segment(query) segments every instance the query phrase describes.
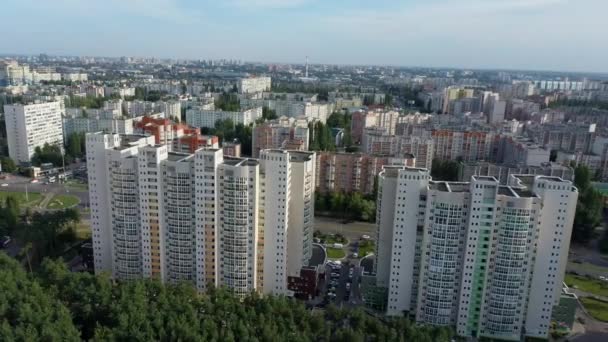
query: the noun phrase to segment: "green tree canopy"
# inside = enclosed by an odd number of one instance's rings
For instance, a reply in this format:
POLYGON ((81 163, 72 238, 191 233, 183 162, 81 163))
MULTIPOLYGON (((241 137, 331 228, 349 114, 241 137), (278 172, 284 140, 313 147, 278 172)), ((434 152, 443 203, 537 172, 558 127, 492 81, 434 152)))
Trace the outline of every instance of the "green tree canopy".
POLYGON ((212 289, 203 295, 187 284, 163 285, 155 280, 140 280, 114 283, 108 276, 69 272, 62 261, 45 261, 39 273, 29 278, 19 264, 5 255, 0 253, 0 302, 8 305, 0 305, 0 335, 7 340, 73 341, 80 340, 163 341, 329 341, 450 341, 454 334, 449 328, 416 326, 404 318, 379 319, 358 309, 340 309, 331 305, 324 311, 310 312, 300 301, 283 296, 259 296, 253 293, 241 300, 226 289, 212 289))

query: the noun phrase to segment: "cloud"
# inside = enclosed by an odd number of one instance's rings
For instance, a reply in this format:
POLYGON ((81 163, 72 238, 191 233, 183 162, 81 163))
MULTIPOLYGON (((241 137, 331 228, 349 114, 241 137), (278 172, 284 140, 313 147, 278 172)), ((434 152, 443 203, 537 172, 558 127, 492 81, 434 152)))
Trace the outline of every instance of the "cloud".
POLYGON ((311 3, 315 0, 225 0, 231 5, 239 8, 246 9, 283 9, 300 7, 307 4, 311 3))
POLYGON ((191 21, 202 13, 181 7, 178 0, 68 0, 46 0, 42 1, 34 0, 7 0, 15 3, 16 6, 24 7, 32 11, 61 14, 63 16, 69 15, 76 16, 88 16, 95 17, 102 14, 111 16, 108 19, 113 15, 127 15, 135 17, 140 17, 149 18, 157 20, 177 23, 191 21))

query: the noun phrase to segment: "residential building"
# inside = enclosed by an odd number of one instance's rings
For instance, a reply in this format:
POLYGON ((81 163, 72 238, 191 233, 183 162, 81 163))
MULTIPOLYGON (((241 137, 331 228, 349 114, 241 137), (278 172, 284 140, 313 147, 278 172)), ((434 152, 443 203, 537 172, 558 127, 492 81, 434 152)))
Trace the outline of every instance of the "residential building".
POLYGON ((240 79, 237 84, 239 94, 255 93, 262 92, 267 92, 271 90, 271 77, 249 77, 240 79))
MULTIPOLYGON (((102 131, 107 133, 126 134, 133 134, 134 119, 130 118, 114 118, 111 112, 109 116, 99 115, 94 116, 87 110, 87 116, 71 115, 64 116, 62 120, 63 124, 63 134, 66 141, 71 134, 76 133, 80 133, 97 132, 102 131)), ((69 113, 74 111, 68 110, 69 113)))
POLYGON ((235 112, 216 110, 206 110, 197 107, 197 108, 186 109, 186 122, 193 127, 202 127, 211 128, 215 127, 215 123, 220 120, 231 119, 235 125, 240 124, 247 126, 253 123, 258 119, 262 117, 262 107, 247 109, 235 112))
POLYGON ((387 167, 380 173, 378 190, 376 286, 387 288, 387 314, 399 316, 408 313, 415 316, 418 323, 455 327, 459 336, 519 341, 526 337, 547 338, 551 323, 551 311, 559 302, 567 258, 578 193, 572 182, 555 177, 523 175, 511 175, 507 185, 502 185, 493 177, 473 176, 470 182, 433 182, 427 169, 400 167, 387 167))
POLYGON ((285 149, 307 151, 309 147, 309 129, 306 120, 281 117, 281 118, 263 123, 254 127, 252 137, 252 151, 253 157, 259 157, 261 150, 268 149, 285 149))
POLYGON ((472 176, 482 176, 493 177, 498 180, 501 185, 506 185, 511 175, 527 175, 557 177, 569 181, 574 181, 574 169, 566 165, 562 165, 559 160, 555 163, 545 163, 537 166, 525 165, 515 165, 495 164, 487 162, 461 162, 459 172, 459 181, 469 182, 472 176))
POLYGON ((359 111, 352 114, 351 121, 351 136, 354 143, 358 143, 362 142, 365 128, 374 127, 379 127, 385 130, 388 135, 395 135, 396 130, 399 119, 399 113, 394 111, 374 110, 376 111, 359 111))
POLYGON ((4 112, 9 153, 10 158, 19 163, 29 163, 37 146, 42 148, 45 144, 63 146, 63 138, 62 117, 64 110, 61 102, 52 102, 29 104, 24 105, 22 104, 4 105, 4 112))
POLYGON ((415 158, 415 167, 431 169, 432 165, 432 162, 434 158, 434 144, 433 139, 416 136, 401 136, 396 138, 397 150, 395 157, 400 157, 406 155, 413 155, 415 158))
POLYGON ((454 160, 461 158, 465 161, 476 161, 480 160, 491 161, 496 159, 501 139, 500 134, 494 132, 480 131, 460 130, 440 129, 432 131, 432 137, 434 144, 434 158, 445 160, 454 160))
POLYGON ((222 145, 223 152, 225 156, 240 157, 241 157, 241 144, 236 138, 234 141, 230 142, 223 142, 222 145))
POLYGON ((155 278, 168 283, 192 283, 202 292, 209 286, 226 286, 239 296, 245 296, 252 292, 293 295, 288 283, 288 277, 299 277, 301 268, 306 267, 311 255, 314 214, 315 155, 311 152, 265 150, 261 152, 262 160, 226 157, 220 148, 200 148, 192 154, 171 152, 168 145, 156 144, 154 136, 89 133, 86 140, 87 148, 95 273, 110 272, 115 279, 155 278))
POLYGON ((550 161, 550 150, 542 147, 535 143, 534 140, 522 137, 517 137, 507 136, 502 139, 502 157, 499 157, 503 164, 512 165, 540 166, 550 161))
POLYGON ((361 144, 361 152, 381 156, 392 156, 395 152, 397 146, 396 143, 397 137, 393 135, 389 135, 386 129, 377 126, 373 126, 364 129, 361 144))
POLYGON ((380 157, 366 154, 356 153, 344 153, 322 152, 317 154, 316 169, 316 186, 319 193, 341 192, 346 193, 358 192, 364 194, 371 194, 374 190, 376 177, 381 171, 384 166, 390 165, 415 166, 416 162, 415 156, 411 155, 403 155, 403 158, 380 157))

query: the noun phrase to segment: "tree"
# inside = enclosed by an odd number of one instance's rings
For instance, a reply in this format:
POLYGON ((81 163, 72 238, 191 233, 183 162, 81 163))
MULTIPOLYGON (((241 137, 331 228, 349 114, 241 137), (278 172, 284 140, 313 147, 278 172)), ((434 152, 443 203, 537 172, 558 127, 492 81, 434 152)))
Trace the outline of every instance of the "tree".
POLYGON ((10 158, 8 157, 2 157, 0 160, 1 165, 2 169, 2 172, 11 173, 15 172, 17 169, 15 162, 10 158))
POLYGON ((575 178, 574 182, 579 191, 579 196, 577 204, 572 237, 572 241, 583 242, 587 242, 593 238, 596 227, 600 225, 602 221, 602 214, 603 204, 602 195, 591 184, 591 175, 588 168, 582 165, 575 168, 575 178))
POLYGON ((457 161, 447 160, 434 159, 432 163, 431 171, 431 175, 434 180, 447 181, 457 181, 459 173, 459 164, 457 161))
POLYGON ((264 121, 269 120, 273 120, 278 118, 278 117, 275 110, 273 110, 265 106, 263 108, 262 115, 262 119, 263 117, 264 121))
POLYGON ((64 304, 48 290, 44 288, 35 280, 28 277, 21 265, 4 254, 0 252, 0 304, 0 335, 4 341, 80 341, 80 333, 71 320, 70 312, 64 304))
POLYGON ((50 145, 46 142, 43 147, 35 147, 34 154, 31 159, 33 165, 39 166, 44 163, 51 163, 55 166, 61 166, 63 162, 63 158, 60 147, 55 145, 50 145))
POLYGON ((66 144, 66 154, 73 158, 81 158, 87 153, 85 152, 86 146, 86 141, 84 132, 74 132, 68 136, 66 144))
POLYGON ((11 235, 16 229, 19 222, 20 208, 19 202, 17 200, 14 196, 7 196, 4 205, 0 204, 0 236, 11 235))
POLYGON ((240 101, 235 93, 230 93, 222 92, 218 98, 215 102, 215 108, 224 111, 238 111, 241 109, 240 105, 240 101))
POLYGON ((28 277, 22 266, 5 255, 0 255, 0 304, 0 336, 7 340, 42 340, 47 341, 108 340, 163 341, 171 340, 194 341, 344 341, 449 341, 455 335, 451 329, 426 326, 415 326, 405 318, 380 319, 359 309, 342 309, 331 305, 324 311, 309 312, 301 302, 288 297, 267 295, 261 297, 254 292, 242 298, 233 295, 228 289, 211 287, 203 296, 190 284, 163 285, 159 281, 148 279, 114 282, 106 275, 69 272, 62 261, 45 260, 38 273, 28 277))

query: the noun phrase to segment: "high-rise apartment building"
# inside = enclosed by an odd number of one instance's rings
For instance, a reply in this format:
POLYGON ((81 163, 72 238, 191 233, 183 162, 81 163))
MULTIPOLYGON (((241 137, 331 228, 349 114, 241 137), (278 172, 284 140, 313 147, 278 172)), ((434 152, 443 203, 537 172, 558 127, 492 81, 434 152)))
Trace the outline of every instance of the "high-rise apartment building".
POLYGON ((306 265, 311 256, 314 213, 315 153, 277 150, 263 150, 261 160, 243 158, 225 157, 221 148, 200 148, 194 154, 170 152, 168 145, 156 144, 154 136, 120 135, 93 133, 87 135, 87 160, 89 176, 95 267, 96 272, 108 271, 117 279, 157 278, 165 282, 190 282, 203 292, 209 286, 226 286, 242 297, 253 291, 289 295, 293 294, 287 284, 288 277, 297 277, 301 268, 306 265))
POLYGON ((386 288, 387 315, 401 315, 405 312, 415 317, 418 323, 456 327, 458 334, 465 337, 484 337, 518 341, 525 337, 547 337, 550 326, 552 309, 559 301, 565 269, 578 193, 572 182, 555 177, 519 175, 510 175, 509 185, 502 185, 493 177, 473 176, 470 182, 433 182, 427 169, 388 166, 379 176, 378 207, 378 236, 376 268, 376 286, 386 288))
POLYGON ((9 156, 14 160, 21 163, 28 163, 33 155, 36 147, 41 147, 47 144, 52 145, 63 146, 63 132, 62 117, 64 110, 61 102, 49 102, 23 105, 21 104, 5 105, 4 109, 9 151, 9 156))

